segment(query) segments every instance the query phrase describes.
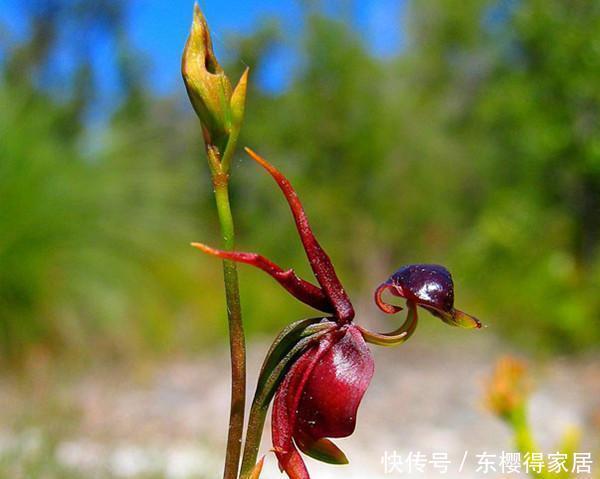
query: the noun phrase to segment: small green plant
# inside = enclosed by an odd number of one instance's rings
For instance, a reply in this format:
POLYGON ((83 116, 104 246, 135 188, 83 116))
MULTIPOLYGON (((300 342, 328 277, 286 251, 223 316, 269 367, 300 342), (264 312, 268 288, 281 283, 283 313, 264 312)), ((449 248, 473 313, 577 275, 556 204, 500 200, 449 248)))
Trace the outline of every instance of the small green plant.
POLYGON ((527 471, 531 477, 538 479, 568 479, 576 477, 574 470, 574 458, 581 443, 581 431, 574 426, 565 431, 556 449, 564 459, 563 463, 551 469, 542 459, 543 455, 535 437, 528 419, 528 410, 529 398, 533 388, 532 381, 526 365, 523 361, 508 356, 498 360, 493 373, 487 384, 485 400, 487 408, 505 423, 511 430, 515 447, 520 454, 523 461, 527 463, 527 471))

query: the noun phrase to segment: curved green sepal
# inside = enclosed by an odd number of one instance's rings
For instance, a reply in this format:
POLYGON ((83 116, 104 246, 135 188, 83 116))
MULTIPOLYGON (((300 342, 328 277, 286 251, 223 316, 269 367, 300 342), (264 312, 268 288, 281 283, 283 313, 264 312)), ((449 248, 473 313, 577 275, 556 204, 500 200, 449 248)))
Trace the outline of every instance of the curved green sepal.
POLYGON ((380 346, 389 347, 397 346, 405 342, 408 338, 408 332, 402 332, 398 334, 386 333, 378 333, 367 330, 361 327, 358 327, 365 341, 368 343, 380 346))
POLYGON ((288 325, 280 332, 271 345, 269 350, 266 355, 260 371, 258 386, 260 388, 268 376, 280 361, 300 338, 304 330, 309 326, 320 322, 323 318, 309 318, 294 322, 288 325))
POLYGON ((418 315, 416 305, 412 302, 407 302, 408 307, 407 318, 400 328, 388 333, 380 333, 369 331, 362 327, 359 327, 360 332, 367 343, 388 347, 400 345, 408 340, 412 335, 416 329, 418 322, 418 315))
POLYGON ((302 452, 311 457, 322 462, 335 465, 344 465, 349 463, 348 459, 343 451, 332 442, 331 440, 324 438, 317 440, 313 440, 304 434, 298 434, 297 432, 295 439, 297 445, 302 452))

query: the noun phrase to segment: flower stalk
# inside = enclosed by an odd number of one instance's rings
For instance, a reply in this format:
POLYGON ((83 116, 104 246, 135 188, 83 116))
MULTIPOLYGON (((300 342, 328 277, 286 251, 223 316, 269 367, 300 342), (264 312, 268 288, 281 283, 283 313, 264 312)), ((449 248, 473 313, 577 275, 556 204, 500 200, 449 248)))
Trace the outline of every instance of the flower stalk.
MULTIPOLYGON (((229 425, 224 473, 224 479, 236 479, 241 452, 245 407, 246 377, 246 360, 245 341, 241 310, 238 275, 236 264, 228 260, 223 260, 223 266, 224 282, 228 317, 231 366, 231 397, 229 425)), ((234 224, 230 206, 228 182, 215 184, 215 197, 223 241, 224 248, 230 250, 234 248, 235 242, 234 224)))
MULTIPOLYGON (((234 250, 235 244, 235 230, 229 195, 229 172, 243 120, 247 85, 248 69, 244 72, 236 87, 232 89, 230 81, 219 64, 214 53, 207 23, 197 3, 194 7, 194 17, 190 33, 182 56, 182 74, 188 95, 200 122, 206 150, 206 154, 211 174, 224 251, 234 250)), ((245 413, 246 369, 245 339, 242 318, 237 265, 226 257, 223 261, 224 282, 228 320, 231 366, 231 397, 229 426, 223 479, 236 479, 238 474, 245 413)))

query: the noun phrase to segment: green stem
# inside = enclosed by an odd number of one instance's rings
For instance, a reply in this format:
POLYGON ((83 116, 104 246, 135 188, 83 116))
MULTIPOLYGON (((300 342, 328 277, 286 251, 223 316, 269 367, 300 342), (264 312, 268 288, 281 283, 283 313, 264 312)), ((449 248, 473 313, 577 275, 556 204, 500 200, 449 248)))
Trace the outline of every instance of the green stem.
POLYGON ((231 129, 230 135, 222 157, 221 166, 223 172, 229 172, 231 162, 235 151, 240 130, 239 125, 231 129))
POLYGON ((510 414, 509 421, 514 433, 515 444, 518 450, 522 452, 536 452, 539 450, 531 433, 527 419, 526 408, 524 407, 519 407, 510 414))
POLYGON ((265 404, 255 399, 252 404, 249 417, 247 428, 244 451, 240 473, 240 479, 249 479, 257 461, 260 444, 267 414, 269 406, 269 402, 265 404))
MULTIPOLYGON (((242 321, 237 268, 235 262, 224 260, 223 267, 229 328, 231 363, 231 398, 229 428, 224 473, 224 479, 236 479, 239 465, 244 420, 246 379, 246 358, 244 333, 242 321)), ((217 208, 225 250, 233 250, 235 241, 234 226, 229 200, 228 175, 220 173, 213 176, 214 189, 217 208)))
MULTIPOLYGON (((512 430, 513 430, 515 445, 518 451, 524 456, 528 453, 535 453, 539 451, 539 449, 533 436, 531 430, 527 417, 527 407, 524 405, 514 410, 508 417, 508 422, 512 430)), ((530 471, 531 476, 537 479, 545 479, 548 477, 542 469, 542 472, 538 473, 534 471, 530 471)))

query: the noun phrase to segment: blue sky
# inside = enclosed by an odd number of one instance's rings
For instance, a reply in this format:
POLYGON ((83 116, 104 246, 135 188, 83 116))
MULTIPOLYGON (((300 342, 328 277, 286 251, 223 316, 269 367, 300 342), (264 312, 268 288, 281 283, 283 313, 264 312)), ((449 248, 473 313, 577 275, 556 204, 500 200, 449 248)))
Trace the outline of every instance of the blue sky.
MULTIPOLYGON (((181 87, 179 73, 180 54, 188 32, 192 14, 193 0, 133 0, 127 18, 127 30, 135 45, 142 50, 148 59, 148 70, 151 85, 160 93, 167 93, 181 87)), ((281 21, 288 42, 293 43, 294 38, 301 29, 301 0, 198 0, 211 26, 217 54, 227 54, 227 34, 233 32, 249 33, 253 31, 262 20, 275 16, 281 21)), ((397 52, 402 46, 402 32, 401 13, 405 0, 358 0, 354 2, 353 21, 360 28, 367 43, 375 54, 385 56, 397 52)), ((275 92, 283 90, 296 62, 291 50, 284 47, 275 52, 269 69, 261 74, 259 80, 265 89, 275 92)), ((22 11, 28 0, 0 0, 0 20, 17 36, 26 34, 25 19, 22 11)), ((115 80, 112 75, 110 64, 113 60, 111 46, 99 38, 92 54, 99 80, 104 88, 110 90, 115 80)), ((325 10, 332 15, 336 15, 338 6, 345 0, 325 0, 325 10)), ((59 57, 57 68, 69 69, 69 51, 66 47, 64 54, 59 57)))
MULTIPOLYGON (((162 90, 167 90, 173 87, 172 71, 177 71, 180 59, 180 52, 188 32, 193 2, 186 0, 140 0, 136 3, 140 6, 131 14, 130 31, 137 46, 152 53, 152 58, 158 68, 154 68, 155 84, 162 90)), ((292 37, 301 29, 301 13, 300 2, 296 0, 237 0, 233 1, 213 0, 200 0, 200 4, 211 26, 214 42, 218 53, 226 53, 227 47, 226 41, 227 33, 232 32, 250 33, 264 19, 274 16, 280 19, 286 33, 292 37)), ((401 25, 399 15, 390 14, 398 11, 399 0, 372 0, 357 2, 356 20, 364 30, 366 39, 373 52, 380 55, 389 55, 397 51, 401 43, 401 25)), ((261 79, 267 88, 276 90, 284 86, 286 78, 286 71, 293 67, 289 51, 281 50, 273 63, 281 68, 273 68, 261 79)), ((335 14, 335 2, 330 2, 330 14, 335 14)))

